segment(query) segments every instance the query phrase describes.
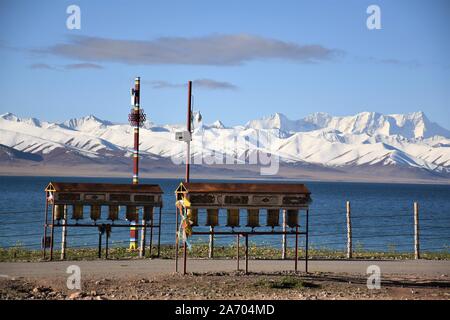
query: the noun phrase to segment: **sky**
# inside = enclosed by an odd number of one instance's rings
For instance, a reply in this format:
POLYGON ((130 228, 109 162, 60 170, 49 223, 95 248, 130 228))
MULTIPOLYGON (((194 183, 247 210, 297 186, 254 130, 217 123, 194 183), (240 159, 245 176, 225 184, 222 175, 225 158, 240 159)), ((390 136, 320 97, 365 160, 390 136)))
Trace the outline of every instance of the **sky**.
POLYGON ((352 115, 359 112, 368 111, 386 114, 422 111, 433 121, 450 129, 450 17, 450 1, 407 0, 277 1, 273 0, 223 1, 99 1, 49 1, 1 0, 0 5, 0 113, 11 112, 21 117, 31 117, 51 121, 62 121, 91 114, 115 122, 126 122, 130 107, 130 89, 136 76, 141 76, 141 104, 150 120, 159 124, 184 122, 187 99, 186 82, 193 80, 194 109, 200 110, 207 124, 219 119, 226 125, 236 125, 279 112, 292 119, 300 119, 314 112, 325 112, 335 115, 352 115), (366 10, 371 4, 380 7, 381 29, 368 29, 366 22, 370 15, 366 10), (66 11, 71 4, 80 7, 80 29, 68 29, 66 23, 70 15, 66 11))

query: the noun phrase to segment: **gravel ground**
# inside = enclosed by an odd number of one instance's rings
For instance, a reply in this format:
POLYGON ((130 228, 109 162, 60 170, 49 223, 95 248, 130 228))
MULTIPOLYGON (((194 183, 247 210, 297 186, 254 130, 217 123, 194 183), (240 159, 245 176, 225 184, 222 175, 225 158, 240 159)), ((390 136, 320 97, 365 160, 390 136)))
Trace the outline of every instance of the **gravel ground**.
POLYGON ((184 276, 177 274, 169 274, 153 275, 148 277, 136 276, 127 276, 104 278, 89 276, 83 278, 81 290, 68 290, 64 279, 51 277, 28 278, 24 277, 14 278, 0 278, 0 299, 33 299, 54 300, 73 299, 96 300, 123 299, 150 299, 154 300, 177 299, 250 299, 264 300, 283 299, 334 299, 431 299, 450 300, 450 282, 447 276, 431 277, 404 275, 389 275, 382 278, 381 288, 369 290, 366 284, 366 277, 356 275, 318 272, 307 274, 295 274, 290 272, 258 273, 245 275, 241 272, 217 272, 215 273, 191 274, 184 276))
MULTIPOLYGON (((41 262, 10 262, 0 263, 0 276, 19 277, 30 277, 42 278, 49 277, 67 279, 66 268, 72 265, 76 265, 80 267, 83 279, 85 276, 115 278, 121 278, 131 275, 146 277, 156 275, 171 274, 175 269, 175 261, 171 259, 143 259, 121 260, 97 260, 88 261, 63 261, 41 262)), ((443 275, 450 276, 450 260, 343 260, 314 260, 309 262, 309 271, 313 272, 338 273, 365 275, 368 267, 372 265, 378 265, 383 276, 393 274, 418 275, 426 277, 439 277, 443 275)), ((187 263, 188 272, 197 272, 201 273, 214 272, 233 272, 236 268, 236 260, 226 259, 189 259, 187 263)), ((294 269, 294 260, 249 260, 249 271, 263 273, 280 272, 294 269)), ((304 262, 299 260, 298 271, 304 271, 304 262)), ((180 258, 178 270, 182 271, 183 263, 180 258)), ((244 268, 245 264, 242 260, 239 268, 244 268)))

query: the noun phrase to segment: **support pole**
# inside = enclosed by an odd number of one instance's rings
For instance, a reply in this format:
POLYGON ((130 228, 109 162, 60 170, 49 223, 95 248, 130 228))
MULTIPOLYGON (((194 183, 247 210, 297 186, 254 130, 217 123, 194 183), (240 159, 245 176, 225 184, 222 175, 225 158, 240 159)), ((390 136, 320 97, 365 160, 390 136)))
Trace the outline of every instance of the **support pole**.
POLYGON ((295 239, 295 272, 299 271, 298 270, 298 224, 295 229, 296 230, 295 239))
MULTIPOLYGON (((286 251, 287 253, 287 236, 288 235, 284 234, 282 236, 282 257, 283 261, 287 256, 286 251)), ((286 218, 286 211, 284 208, 282 211, 282 224, 283 232, 285 232, 287 231, 286 218)))
POLYGON ((178 212, 179 208, 177 206, 176 209, 176 221, 175 226, 176 230, 175 239, 175 272, 178 272, 178 257, 179 245, 178 224, 178 212))
POLYGON ((210 226, 210 231, 211 233, 209 237, 209 251, 208 255, 211 260, 214 256, 214 227, 210 226))
POLYGON ((102 226, 99 226, 99 235, 98 250, 98 258, 101 258, 101 252, 102 236, 102 226))
POLYGON ((105 252, 105 259, 108 259, 109 251, 109 244, 110 230, 109 232, 110 228, 109 226, 107 229, 106 235, 105 252))
MULTIPOLYGON (((191 115, 192 107, 192 81, 188 81, 188 95, 187 116, 187 130, 190 135, 191 131, 191 123, 192 113, 191 115)), ((186 169, 185 178, 186 182, 189 182, 190 176, 190 141, 187 141, 187 145, 186 164, 186 169)))
POLYGON ((346 210, 347 230, 347 259, 351 259, 352 257, 352 235, 351 216, 351 208, 350 201, 347 201, 346 204, 346 210))
POLYGON ((153 237, 154 221, 154 216, 153 214, 150 224, 150 233, 149 250, 149 255, 151 259, 152 257, 152 253, 153 241, 153 237))
POLYGON ((67 222, 67 205, 64 205, 64 213, 62 230, 61 243, 61 254, 60 258, 61 260, 65 260, 66 258, 66 249, 67 231, 67 226, 66 228, 67 222))
POLYGON ((239 271, 240 267, 240 236, 238 233, 236 237, 237 249, 237 271, 239 271))
POLYGON ((185 241, 184 240, 183 249, 183 274, 186 275, 187 271, 187 245, 185 241))
POLYGON ((45 261, 46 256, 47 238, 47 233, 48 215, 48 196, 46 192, 45 210, 44 224, 44 228, 43 247, 43 258, 45 261))
POLYGON ((161 232, 161 226, 162 216, 161 218, 162 211, 162 207, 160 207, 159 210, 159 214, 158 231, 158 247, 157 256, 159 259, 160 255, 160 248, 161 232))
MULTIPOLYGON (((186 126, 187 130, 191 135, 191 119, 192 117, 191 112, 192 102, 191 104, 192 92, 192 81, 188 81, 188 94, 187 117, 187 122, 186 126)), ((186 164, 185 181, 189 183, 190 175, 190 139, 187 143, 186 160, 186 164)), ((176 229, 177 227, 176 244, 176 271, 178 271, 178 244, 179 240, 178 231, 178 212, 177 210, 176 229)), ((184 265, 183 274, 186 274, 187 252, 187 246, 185 241, 184 244, 184 265)))
MULTIPOLYGON (((145 258, 146 237, 147 229, 147 221, 145 220, 145 216, 141 221, 142 221, 141 236, 141 240, 139 253, 139 257, 141 258, 145 258)), ((143 215, 144 217, 144 214, 143 215)))
POLYGON ((305 243, 305 272, 308 273, 308 252, 309 231, 309 209, 307 209, 306 212, 306 226, 305 243))
POLYGON ((52 207, 51 212, 52 216, 51 221, 51 232, 50 249, 50 260, 53 260, 53 256, 54 238, 54 225, 55 207, 54 203, 52 203, 52 207))
POLYGON ((245 274, 248 274, 248 234, 245 234, 245 274))
POLYGON ((414 202, 414 253, 415 259, 420 259, 420 252, 419 233, 419 207, 418 202, 414 202))

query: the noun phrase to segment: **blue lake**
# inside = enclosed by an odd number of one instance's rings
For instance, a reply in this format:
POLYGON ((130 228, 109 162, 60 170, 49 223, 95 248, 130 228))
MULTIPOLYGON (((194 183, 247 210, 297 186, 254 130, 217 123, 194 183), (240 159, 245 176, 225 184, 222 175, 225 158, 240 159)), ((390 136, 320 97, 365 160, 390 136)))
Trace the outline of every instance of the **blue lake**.
MULTIPOLYGON (((351 200, 354 249, 405 252, 412 252, 414 240, 413 235, 413 202, 418 201, 420 210, 420 228, 421 250, 426 251, 450 251, 450 185, 378 184, 370 183, 312 182, 298 181, 306 184, 312 193, 313 202, 310 208, 310 243, 313 248, 326 248, 346 250, 346 201, 351 200)), ((44 187, 51 181, 130 183, 129 178, 90 178, 10 177, 2 176, 0 180, 0 247, 10 247, 19 244, 27 248, 40 248, 43 229, 45 198, 44 187)), ((141 183, 159 183, 164 191, 164 205, 162 218, 161 239, 162 244, 173 244, 175 231, 175 199, 174 192, 180 181, 176 179, 140 179, 141 183)), ((68 247, 96 246, 98 239, 96 230, 92 228, 70 228, 68 235, 68 247)), ((111 236, 112 246, 128 246, 129 232, 127 228, 114 228, 111 236)), ((281 236, 259 236, 249 238, 254 244, 281 247, 281 236)), ((234 241, 234 237, 216 236, 216 245, 226 245, 234 241)), ((225 211, 220 211, 220 225, 225 225, 226 217, 225 211)), ((56 229, 55 246, 59 249, 60 229, 56 229)), ((241 224, 246 225, 246 213, 241 211, 241 224)), ((205 237, 195 236, 192 241, 206 241, 205 237)), ((121 223, 126 223, 123 212, 121 212, 121 223)), ((265 223, 265 216, 261 213, 260 222, 265 223)), ((199 224, 204 226, 205 220, 200 217, 199 224)), ((301 214, 301 225, 304 226, 304 215, 301 214)), ((83 223, 92 223, 86 217, 83 223)), ((305 240, 300 236, 300 245, 305 240)), ((207 230, 205 226, 196 230, 207 230)), ((107 218, 105 209, 102 217, 107 218)), ((293 244, 293 240, 289 240, 288 244, 293 244)), ((155 229, 155 240, 158 231, 155 229)), ((222 226, 215 229, 220 231, 222 226)), ((108 221, 97 221, 101 223, 108 221)))

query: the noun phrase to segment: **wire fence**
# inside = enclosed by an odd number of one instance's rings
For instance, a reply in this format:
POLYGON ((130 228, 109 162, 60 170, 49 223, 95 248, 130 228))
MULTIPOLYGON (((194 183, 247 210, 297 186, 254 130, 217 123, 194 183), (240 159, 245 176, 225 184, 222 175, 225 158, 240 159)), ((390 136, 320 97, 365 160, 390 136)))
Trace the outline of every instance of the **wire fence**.
MULTIPOLYGON (((362 205, 353 207, 351 217, 353 249, 356 252, 414 253, 414 217, 411 202, 409 205, 405 203, 399 211, 386 213, 379 210, 372 211, 362 205)), ((345 201, 341 206, 311 206, 309 216, 309 245, 312 250, 327 250, 345 252, 347 243, 347 229, 345 201)), ((0 211, 0 247, 4 249, 19 248, 30 250, 40 250, 42 245, 44 217, 43 210, 0 211)), ((419 215, 419 228, 420 250, 424 252, 431 252, 450 253, 450 215, 434 210, 423 210, 419 215)), ((99 232, 96 228, 99 224, 112 222, 103 219, 97 221, 96 226, 90 219, 85 218, 82 223, 92 223, 92 227, 67 227, 67 248, 97 248, 99 232)), ((178 227, 175 222, 175 210, 163 209, 161 219, 161 228, 153 229, 153 245, 160 235, 162 245, 173 246, 175 241, 175 233, 178 227)), ((249 237, 252 246, 259 248, 269 248, 280 250, 282 246, 282 235, 259 235, 249 237)), ((128 247, 129 241, 129 228, 115 227, 113 223, 109 246, 113 248, 128 247)), ((235 244, 235 238, 230 236, 214 235, 214 245, 218 247, 231 246, 235 244)), ((219 217, 219 226, 214 229, 217 231, 231 230, 226 226, 226 210, 220 210, 219 217)), ((209 236, 194 236, 189 240, 195 245, 206 245, 209 241, 209 236)), ((199 216, 199 225, 195 231, 208 231, 209 227, 205 226, 205 215, 200 209, 199 216)), ((265 210, 261 210, 260 217, 261 226, 257 231, 269 231, 273 228, 264 226, 266 215, 265 210)), ((54 235, 55 249, 59 248, 61 240, 61 227, 56 227, 54 235)), ((245 226, 247 222, 246 210, 240 210, 240 225, 245 226)), ((300 231, 304 231, 306 220, 305 213, 300 211, 300 231)), ((287 247, 292 249, 294 242, 294 237, 289 235, 287 239, 287 247)), ((124 217, 125 213, 121 211, 119 216, 120 220, 114 224, 127 224, 124 217)), ((299 241, 299 247, 305 246, 305 236, 300 236, 299 241)), ((155 212, 154 223, 158 225, 159 213, 155 212)), ((234 231, 250 231, 250 228, 240 227, 234 231)), ((147 228, 147 242, 149 235, 149 228, 147 228)), ((276 230, 282 230, 280 225, 276 230)))

